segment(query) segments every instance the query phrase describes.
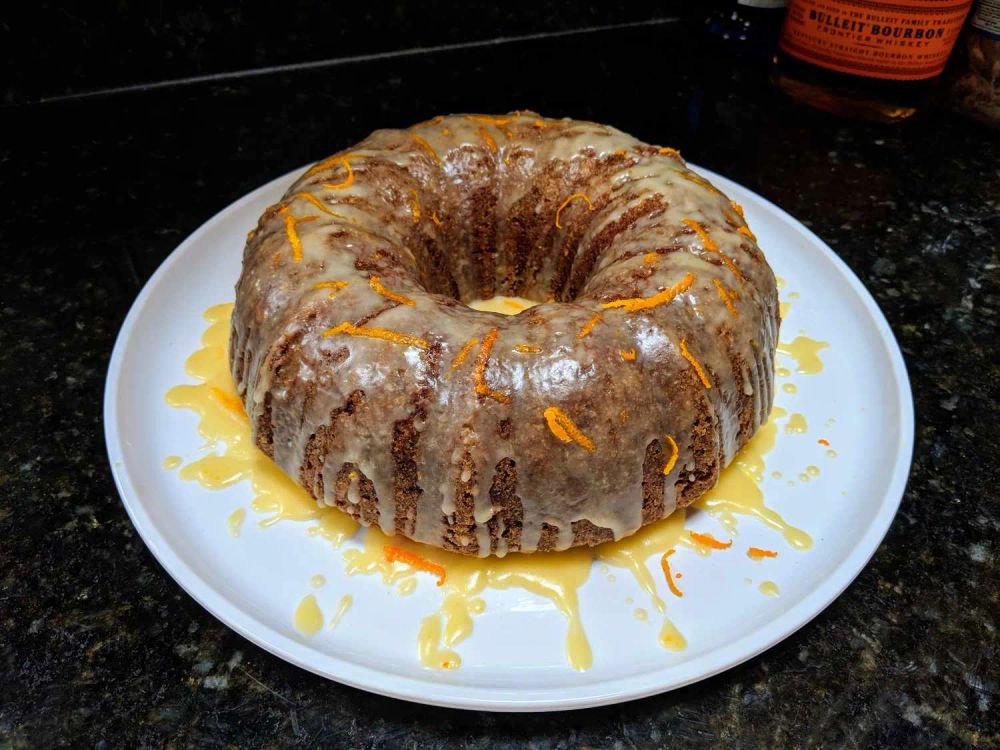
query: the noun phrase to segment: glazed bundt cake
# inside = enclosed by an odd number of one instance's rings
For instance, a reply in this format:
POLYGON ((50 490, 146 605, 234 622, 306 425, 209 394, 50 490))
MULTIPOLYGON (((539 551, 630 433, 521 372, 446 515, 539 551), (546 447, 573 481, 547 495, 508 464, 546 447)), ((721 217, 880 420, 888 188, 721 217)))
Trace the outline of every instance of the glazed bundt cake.
POLYGON ((688 167, 676 150, 650 146, 606 125, 516 113, 504 116, 462 115, 439 117, 404 130, 383 130, 308 169, 263 216, 247 241, 232 322, 230 363, 259 447, 322 504, 339 507, 366 525, 457 552, 480 556, 591 545, 624 537, 701 497, 770 413, 773 385, 773 361, 779 319, 775 278, 736 204, 688 167), (466 304, 503 295, 538 303, 511 316, 478 310, 466 304))

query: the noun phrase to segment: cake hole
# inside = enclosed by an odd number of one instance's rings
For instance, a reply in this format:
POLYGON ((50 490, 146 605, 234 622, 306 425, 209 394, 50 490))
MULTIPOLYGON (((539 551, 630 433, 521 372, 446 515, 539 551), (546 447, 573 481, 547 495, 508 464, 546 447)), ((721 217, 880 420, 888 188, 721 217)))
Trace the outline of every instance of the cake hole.
POLYGON ((496 313, 507 315, 515 315, 539 304, 541 302, 521 297, 512 297, 499 295, 488 298, 473 300, 467 303, 468 307, 480 311, 496 313))

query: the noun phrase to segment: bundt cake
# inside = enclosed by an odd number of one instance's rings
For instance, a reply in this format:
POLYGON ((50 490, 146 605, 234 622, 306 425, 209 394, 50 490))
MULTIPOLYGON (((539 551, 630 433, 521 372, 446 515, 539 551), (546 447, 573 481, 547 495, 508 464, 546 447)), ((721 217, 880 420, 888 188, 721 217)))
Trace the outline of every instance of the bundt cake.
POLYGON ((689 168, 676 150, 648 145, 606 125, 520 113, 501 116, 461 115, 435 118, 407 129, 377 131, 357 145, 311 166, 261 218, 246 244, 232 322, 230 365, 258 446, 315 498, 383 531, 469 555, 556 550, 621 538, 697 500, 765 420, 771 408, 774 354, 779 319, 775 278, 737 204, 689 168), (467 303, 500 295, 537 303, 511 316, 473 309, 467 303))

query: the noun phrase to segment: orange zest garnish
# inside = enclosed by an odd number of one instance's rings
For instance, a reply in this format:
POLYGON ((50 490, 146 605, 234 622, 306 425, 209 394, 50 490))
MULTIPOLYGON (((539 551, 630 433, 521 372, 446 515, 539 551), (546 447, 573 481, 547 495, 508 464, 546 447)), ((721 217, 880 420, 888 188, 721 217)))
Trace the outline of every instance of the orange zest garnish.
POLYGON ((719 279, 713 277, 712 281, 717 290, 719 296, 732 316, 738 318, 738 311, 733 302, 737 297, 736 293, 726 288, 719 279))
POLYGON ((673 156, 681 160, 681 153, 676 149, 669 147, 658 147, 658 153, 661 154, 673 156))
POLYGON ((441 114, 428 120, 420 122, 411 126, 411 129, 421 127, 428 127, 440 124, 444 118, 441 114))
POLYGON ((319 217, 312 215, 304 217, 296 217, 290 213, 286 213, 284 217, 287 238, 292 248, 292 253, 294 262, 299 263, 303 258, 301 241, 296 228, 297 224, 314 220, 319 217))
POLYGON ((324 281, 316 283, 313 287, 313 289, 330 289, 329 298, 333 298, 341 290, 349 285, 349 282, 336 280, 331 281, 324 281))
POLYGON ((697 174, 688 170, 681 173, 680 176, 704 188, 714 194, 722 194, 714 185, 712 185, 709 181, 697 174))
POLYGON ((676 586, 670 567, 668 559, 671 556, 675 553, 675 549, 671 548, 665 552, 661 558, 661 566, 669 589, 676 597, 682 597, 683 593, 676 586))
POLYGON ((820 444, 829 447, 830 443, 828 440, 821 438, 816 441, 820 444))
POLYGON ((730 205, 739 216, 739 217, 745 221, 745 215, 743 207, 739 203, 734 200, 730 200, 730 205))
POLYGON ((734 541, 730 540, 725 543, 709 534, 705 534, 689 531, 689 535, 693 541, 703 546, 718 550, 727 549, 731 547, 734 541))
POLYGON ((521 111, 515 111, 514 115, 507 117, 501 117, 486 115, 465 115, 465 118, 474 122, 499 126, 508 124, 518 119, 521 115, 521 111))
POLYGON ((514 346, 514 350, 521 353, 536 353, 541 352, 542 348, 536 345, 523 344, 519 344, 514 346))
POLYGON ((478 128, 478 133, 489 149, 494 154, 498 153, 499 148, 496 142, 490 134, 484 127, 478 128))
POLYGON ((330 189, 343 189, 351 186, 354 182, 354 173, 350 163, 346 155, 338 155, 323 161, 316 165, 306 173, 307 176, 322 170, 333 166, 338 163, 343 165, 347 173, 344 179, 338 183, 323 183, 323 187, 330 189))
POLYGON ((478 338, 472 338, 466 343, 456 356, 449 369, 453 371, 459 367, 464 361, 473 348, 477 345, 479 341, 478 338))
POLYGON ((687 290, 693 283, 696 277, 689 272, 680 282, 649 297, 620 299, 601 304, 603 308, 621 308, 629 312, 651 308, 670 302, 679 294, 687 290))
POLYGON ((672 435, 666 435, 665 437, 671 448, 671 454, 663 468, 663 474, 668 476, 676 464, 679 453, 679 447, 672 435))
POLYGON ((412 139, 427 153, 439 164, 443 164, 437 153, 426 139, 419 135, 411 133, 412 139))
POLYGON ((748 557, 755 560, 760 560, 766 558, 775 558, 779 554, 775 551, 754 547, 750 547, 747 552, 748 557))
POLYGON ((737 229, 737 232, 747 237, 751 240, 755 242, 757 241, 756 235, 752 232, 748 226, 742 226, 737 229))
POLYGON ((636 360, 637 352, 635 348, 627 350, 620 350, 619 355, 623 361, 632 361, 636 360))
POLYGON ((410 306, 415 306, 414 300, 401 294, 396 293, 389 290, 382 285, 380 281, 380 276, 369 276, 369 284, 373 291, 380 295, 398 303, 410 306))
POLYGON ((551 432, 564 443, 575 442, 589 452, 593 452, 596 448, 594 443, 580 430, 572 419, 558 407, 550 406, 544 410, 543 415, 551 432))
POLYGON ((391 563, 400 562, 410 566, 415 569, 436 575, 438 579, 437 586, 443 586, 446 580, 446 570, 442 565, 432 562, 417 554, 390 544, 382 548, 386 560, 391 563))
POLYGON ((229 394, 217 387, 211 385, 210 390, 213 397, 224 407, 240 415, 245 415, 243 403, 235 396, 229 394))
POLYGON ((544 121, 540 119, 536 119, 532 122, 532 126, 538 129, 544 129, 550 126, 544 121))
POLYGON ((411 210, 412 220, 414 224, 419 223, 421 216, 421 210, 419 198, 417 191, 414 189, 410 191, 413 198, 411 205, 411 210))
POLYGON ((679 346, 682 356, 692 365, 704 387, 707 389, 712 389, 712 384, 708 377, 706 372, 701 364, 690 352, 686 344, 686 339, 682 336, 679 346))
POLYGON ((643 263, 649 265, 655 264, 659 258, 659 254, 655 252, 649 252, 643 255, 643 263))
POLYGON ((586 194, 577 192, 571 195, 564 200, 557 210, 555 220, 555 224, 556 228, 561 229, 562 227, 560 220, 562 210, 571 202, 578 199, 583 200, 587 203, 588 209, 589 211, 593 211, 594 207, 590 199, 586 194))
POLYGON ((331 216, 339 218, 345 218, 344 216, 330 209, 326 204, 321 201, 313 194, 306 192, 298 192, 289 197, 286 201, 288 203, 298 199, 307 201, 323 212, 331 216))
POLYGON ((602 319, 602 314, 598 313, 589 320, 587 322, 578 333, 577 338, 581 339, 585 338, 602 319))
POLYGON ((741 281, 745 280, 744 275, 728 256, 722 253, 701 224, 693 219, 686 218, 681 221, 697 234, 705 249, 719 255, 724 263, 741 281))
POLYGON ((435 212, 432 212, 431 217, 432 222, 437 226, 440 227, 442 226, 442 222, 435 212))
POLYGON ((477 394, 492 398, 500 403, 509 403, 512 399, 507 395, 491 388, 485 381, 485 371, 488 364, 490 353, 498 336, 498 329, 492 328, 483 340, 476 358, 474 377, 475 389, 477 394))
POLYGON ((400 344, 417 347, 421 349, 427 349, 429 345, 426 339, 399 333, 388 329, 372 327, 356 326, 347 321, 337 326, 326 330, 322 335, 328 337, 341 334, 364 337, 377 338, 400 344))

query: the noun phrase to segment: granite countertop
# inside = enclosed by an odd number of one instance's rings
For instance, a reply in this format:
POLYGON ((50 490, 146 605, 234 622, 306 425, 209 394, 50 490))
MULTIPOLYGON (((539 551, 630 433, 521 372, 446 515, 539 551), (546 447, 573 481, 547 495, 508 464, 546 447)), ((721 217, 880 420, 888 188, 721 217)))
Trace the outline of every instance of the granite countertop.
POLYGON ((563 37, 65 101, 7 106, 2 113, 9 135, 0 145, 5 209, 0 220, 4 259, 0 267, 0 393, 5 419, 0 483, 0 748, 343 745, 362 747, 626 747, 654 745, 728 746, 993 747, 1000 745, 998 628, 998 359, 1000 148, 995 134, 941 109, 899 127, 858 124, 807 110, 771 91, 760 65, 706 56, 693 35, 669 23, 563 37), (103 444, 102 388, 114 337, 134 297, 159 263, 205 219, 256 186, 385 126, 401 126, 449 110, 500 112, 517 108, 609 122, 645 140, 678 146, 690 160, 743 183, 801 219, 836 250, 875 295, 905 352, 916 403, 917 435, 912 476, 900 512, 871 563, 839 599, 805 628, 754 660, 696 685, 629 704, 555 715, 488 715, 416 706, 343 687, 286 664, 234 634, 188 597, 156 563, 132 527, 114 488, 103 444))

